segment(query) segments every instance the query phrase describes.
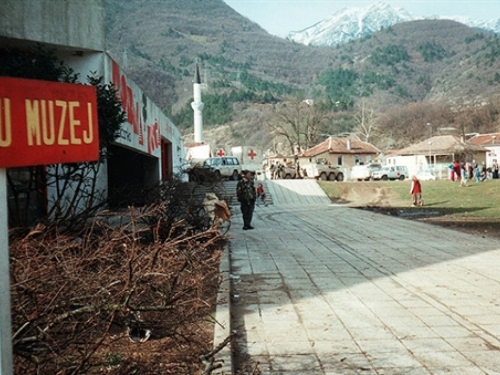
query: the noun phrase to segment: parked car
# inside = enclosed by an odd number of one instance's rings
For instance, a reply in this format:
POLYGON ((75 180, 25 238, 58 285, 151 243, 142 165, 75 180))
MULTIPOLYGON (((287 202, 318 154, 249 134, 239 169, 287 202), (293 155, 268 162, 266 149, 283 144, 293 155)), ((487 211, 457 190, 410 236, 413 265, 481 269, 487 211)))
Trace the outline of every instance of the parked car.
POLYGON ((232 156, 225 156, 221 157, 212 157, 205 160, 202 167, 209 168, 214 171, 214 173, 220 177, 226 178, 230 178, 232 180, 238 180, 242 170, 241 166, 237 158, 232 156))
POLYGON ((423 172, 416 175, 417 179, 424 181, 429 180, 436 180, 436 176, 429 172, 423 172))
POLYGON ((404 180, 409 177, 408 170, 406 166, 385 166, 377 170, 373 171, 372 176, 373 180, 404 180))
POLYGON ((374 171, 379 169, 381 168, 381 164, 371 163, 370 164, 353 166, 351 169, 351 179, 361 181, 367 181, 371 179, 374 171))

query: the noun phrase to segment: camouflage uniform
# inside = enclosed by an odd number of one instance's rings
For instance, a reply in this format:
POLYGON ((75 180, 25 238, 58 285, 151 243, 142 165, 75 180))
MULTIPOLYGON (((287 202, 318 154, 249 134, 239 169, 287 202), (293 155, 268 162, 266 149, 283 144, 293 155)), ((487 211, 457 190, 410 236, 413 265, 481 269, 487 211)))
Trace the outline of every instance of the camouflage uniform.
POLYGON ((238 182, 237 187, 237 198, 241 205, 241 210, 244 224, 243 229, 245 230, 254 228, 251 225, 256 198, 257 196, 255 186, 251 177, 248 181, 245 176, 238 182))

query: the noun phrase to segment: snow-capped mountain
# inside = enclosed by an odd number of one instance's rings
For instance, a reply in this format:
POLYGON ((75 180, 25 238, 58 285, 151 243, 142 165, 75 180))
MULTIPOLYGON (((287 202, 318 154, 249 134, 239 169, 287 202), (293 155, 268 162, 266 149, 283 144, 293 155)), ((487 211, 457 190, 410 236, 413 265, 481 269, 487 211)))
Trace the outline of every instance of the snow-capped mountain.
MULTIPOLYGON (((351 40, 356 39, 391 26, 395 24, 424 18, 418 17, 401 8, 395 9, 383 2, 380 2, 364 8, 344 8, 325 19, 303 30, 299 31, 290 32, 287 39, 306 45, 327 46, 332 46, 345 43, 351 40)), ((500 33, 500 20, 482 21, 472 21, 465 17, 430 16, 425 18, 438 19, 449 19, 454 20, 475 28, 496 33, 500 33)))
MULTIPOLYGON (((450 17, 450 19, 453 19, 457 21, 465 24, 471 27, 485 31, 492 32, 496 34, 500 34, 500 19, 493 20, 473 21, 469 19, 466 19, 462 21, 457 18, 450 17)), ((443 18, 445 17, 440 17, 443 18)))

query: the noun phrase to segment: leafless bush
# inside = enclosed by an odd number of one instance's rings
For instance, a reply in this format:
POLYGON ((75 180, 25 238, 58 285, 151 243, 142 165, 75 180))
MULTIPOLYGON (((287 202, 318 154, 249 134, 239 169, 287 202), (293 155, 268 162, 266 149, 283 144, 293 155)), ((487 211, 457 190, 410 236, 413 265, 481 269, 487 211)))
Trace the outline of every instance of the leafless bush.
POLYGON ((156 235, 163 240, 172 235, 172 231, 178 235, 179 230, 191 232, 196 232, 205 231, 211 227, 212 223, 206 213, 203 203, 206 192, 218 192, 220 188, 220 178, 216 178, 213 173, 203 168, 198 168, 202 170, 199 174, 206 177, 202 183, 192 181, 188 182, 177 179, 163 182, 148 192, 147 207, 141 211, 147 212, 147 215, 143 215, 142 219, 145 220, 150 228, 154 228, 156 223, 161 221, 161 225, 158 229, 156 235), (185 223, 181 227, 177 224, 181 220, 185 223))
POLYGON ((60 234, 55 226, 36 226, 26 237, 12 238, 10 247, 11 267, 13 345, 16 374, 87 374, 98 373, 121 374, 193 374, 202 368, 198 357, 212 347, 211 325, 215 322, 209 317, 214 307, 218 276, 219 242, 221 238, 217 230, 194 231, 184 219, 167 229, 162 218, 154 223, 150 221, 162 207, 150 207, 141 213, 131 210, 128 223, 115 228, 96 221, 76 235, 60 234), (143 242, 143 233, 152 233, 152 239, 143 242))

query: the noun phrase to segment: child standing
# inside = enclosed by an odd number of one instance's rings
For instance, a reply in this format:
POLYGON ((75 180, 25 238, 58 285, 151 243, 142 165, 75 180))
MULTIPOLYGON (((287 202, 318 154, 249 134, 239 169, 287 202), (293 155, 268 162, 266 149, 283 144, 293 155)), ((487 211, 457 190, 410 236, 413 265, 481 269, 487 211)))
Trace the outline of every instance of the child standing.
POLYGON ((263 187, 262 183, 259 183, 257 189, 257 203, 258 203, 260 199, 264 205, 267 206, 268 206, 267 202, 266 201, 266 195, 264 190, 263 187))
POLYGON ((412 199, 413 199, 412 203, 412 207, 421 206, 423 206, 422 191, 421 185, 419 180, 418 180, 416 176, 412 176, 412 182, 410 190, 410 192, 412 195, 412 199))

